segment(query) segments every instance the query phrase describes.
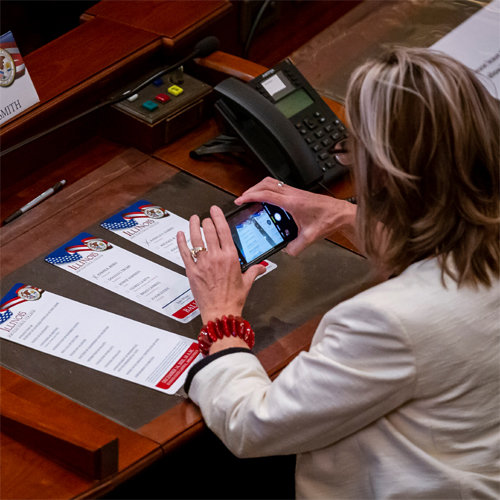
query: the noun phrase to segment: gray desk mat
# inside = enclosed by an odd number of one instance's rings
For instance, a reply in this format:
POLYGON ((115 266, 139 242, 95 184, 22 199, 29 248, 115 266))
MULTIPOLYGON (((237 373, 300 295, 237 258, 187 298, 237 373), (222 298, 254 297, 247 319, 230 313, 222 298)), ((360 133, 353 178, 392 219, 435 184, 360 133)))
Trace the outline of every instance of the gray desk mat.
MULTIPOLYGON (((312 318, 325 312, 339 302, 366 287, 369 280, 369 266, 365 259, 343 248, 325 240, 315 244, 298 257, 291 257, 281 251, 270 259, 279 267, 256 281, 250 293, 244 313, 256 332, 256 351, 263 349, 312 318)), ((0 355, 1 365, 59 393, 131 429, 140 428, 184 399, 181 394, 168 395, 2 339, 0 355)), ((145 307, 45 262, 46 253, 2 279, 1 291, 2 296, 17 282, 31 284, 89 305, 195 339, 202 324, 199 317, 186 324, 181 324, 145 307)), ((204 216, 213 203, 227 210, 234 208, 233 196, 185 173, 181 172, 153 189, 140 198, 157 204, 187 219, 194 213, 204 216)), ((84 230, 184 275, 184 269, 95 224, 84 230)), ((110 207, 110 215, 127 207, 110 207)), ((68 241, 81 231, 66 235, 68 241)))

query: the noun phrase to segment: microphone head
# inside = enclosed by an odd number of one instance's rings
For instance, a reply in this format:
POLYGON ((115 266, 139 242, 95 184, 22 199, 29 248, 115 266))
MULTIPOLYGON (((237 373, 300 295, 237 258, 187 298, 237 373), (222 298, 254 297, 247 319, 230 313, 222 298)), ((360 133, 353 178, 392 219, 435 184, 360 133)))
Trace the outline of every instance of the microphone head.
POLYGON ((215 51, 218 50, 220 43, 218 38, 214 36, 207 36, 196 44, 194 48, 194 53, 195 53, 194 57, 205 57, 209 55, 215 51))

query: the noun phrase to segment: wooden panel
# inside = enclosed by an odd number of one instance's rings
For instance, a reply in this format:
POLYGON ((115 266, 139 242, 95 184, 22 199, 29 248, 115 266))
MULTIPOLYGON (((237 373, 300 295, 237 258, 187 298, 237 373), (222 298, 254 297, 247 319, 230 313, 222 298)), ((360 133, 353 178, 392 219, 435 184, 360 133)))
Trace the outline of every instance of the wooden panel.
POLYGON ((5 434, 1 433, 0 478, 0 496, 4 499, 37 499, 72 498, 91 487, 94 482, 82 476, 49 459, 31 448, 24 445, 5 434))
POLYGON ((210 156, 200 160, 191 159, 188 152, 200 146, 205 142, 214 138, 221 133, 214 120, 207 120, 206 122, 174 143, 168 145, 155 151, 154 156, 196 176, 212 184, 233 194, 238 195, 266 175, 265 169, 258 166, 249 167, 227 155, 210 156))
MULTIPOLYGON (((77 496, 92 488, 98 487, 105 488, 107 484, 86 478, 49 459, 37 451, 2 433, 1 438, 2 442, 0 494, 1 498, 69 498, 77 496)), ((75 426, 83 419, 98 432, 117 436, 120 442, 119 453, 119 472, 111 479, 116 483, 132 474, 138 466, 144 467, 162 456, 158 444, 105 418, 60 395, 38 385, 8 370, 0 368, 2 388, 22 399, 42 407, 50 408, 52 412, 64 415, 68 419, 74 419, 75 426)))
POLYGON ((214 71, 220 73, 240 79, 244 81, 248 81, 265 72, 268 68, 259 64, 253 62, 221 51, 217 51, 212 54, 204 58, 196 59, 196 63, 200 66, 214 71))
POLYGON ((115 158, 104 166, 57 193, 16 220, 2 228, 2 238, 0 250, 1 275, 4 276, 34 259, 41 254, 64 242, 68 236, 84 229, 92 224, 109 216, 114 208, 110 207, 109 196, 113 197, 113 207, 129 205, 150 188, 174 175, 176 171, 166 166, 162 169, 157 161, 131 148, 115 158), (93 210, 88 210, 90 202, 93 210), (136 168, 141 165, 140 173, 136 168), (37 244, 33 245, 34 240, 37 244))
POLYGON ((45 102, 88 79, 100 71, 115 64, 132 53, 155 41, 159 38, 154 34, 102 19, 96 19, 82 25, 25 57, 25 61, 41 101, 45 102))
MULTIPOLYGON (((0 219, 3 220, 60 180, 65 179, 68 186, 109 161, 128 148, 96 137, 88 141, 83 141, 73 152, 71 156, 67 155, 59 158, 38 169, 33 173, 26 175, 19 181, 10 186, 2 183, 0 213, 0 219)), ((16 224, 21 223, 18 219, 16 224)))
POLYGON ((160 1, 142 0, 138 2, 117 0, 108 1, 104 0, 91 7, 86 14, 102 19, 108 19, 125 25, 144 30, 172 39, 176 38, 182 33, 191 30, 201 22, 205 24, 215 17, 232 8, 228 0, 193 0, 180 2, 176 1, 160 1))
POLYGON ((53 406, 42 406, 19 397, 1 387, 1 395, 0 420, 2 433, 6 434, 20 442, 52 458, 70 469, 92 479, 102 479, 118 472, 118 437, 100 431, 90 426, 84 417, 80 415, 69 417, 56 411, 53 406))

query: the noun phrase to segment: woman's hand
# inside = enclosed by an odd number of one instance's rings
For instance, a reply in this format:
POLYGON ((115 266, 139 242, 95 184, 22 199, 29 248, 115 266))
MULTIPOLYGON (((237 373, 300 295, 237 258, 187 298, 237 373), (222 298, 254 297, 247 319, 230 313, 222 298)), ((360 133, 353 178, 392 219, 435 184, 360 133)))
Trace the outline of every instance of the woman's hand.
MULTIPOLYGON (((256 277, 266 271, 263 265, 254 265, 244 273, 241 272, 237 251, 232 238, 230 229, 220 207, 214 206, 210 210, 210 218, 204 219, 202 223, 203 231, 206 243, 206 249, 198 253, 195 262, 187 245, 186 238, 183 232, 177 233, 177 241, 181 256, 185 265, 192 292, 198 306, 204 324, 226 315, 240 316, 250 289, 256 277)), ((193 247, 205 247, 200 228, 200 221, 198 216, 194 215, 190 219, 190 239, 193 247)))
POLYGON ((346 201, 323 195, 313 193, 289 186, 271 177, 268 177, 246 191, 234 202, 239 205, 250 202, 267 202, 285 209, 292 215, 299 229, 297 238, 288 244, 285 250, 289 255, 296 255, 314 242, 327 236, 334 231, 341 231, 349 240, 354 241, 355 228, 356 206, 346 201))

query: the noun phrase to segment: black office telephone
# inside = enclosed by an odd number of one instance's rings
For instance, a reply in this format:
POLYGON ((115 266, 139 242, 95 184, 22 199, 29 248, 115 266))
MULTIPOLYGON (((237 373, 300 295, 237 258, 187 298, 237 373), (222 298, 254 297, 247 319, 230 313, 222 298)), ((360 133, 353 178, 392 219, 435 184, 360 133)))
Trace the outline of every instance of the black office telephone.
POLYGON ((311 189, 323 182, 328 183, 346 173, 347 167, 338 162, 333 148, 347 136, 346 128, 290 60, 285 60, 246 84, 231 77, 218 84, 214 89, 220 96, 215 104, 215 108, 223 119, 229 144, 228 150, 239 147, 235 142, 242 144, 267 168, 271 175, 289 184, 302 188, 311 189))

